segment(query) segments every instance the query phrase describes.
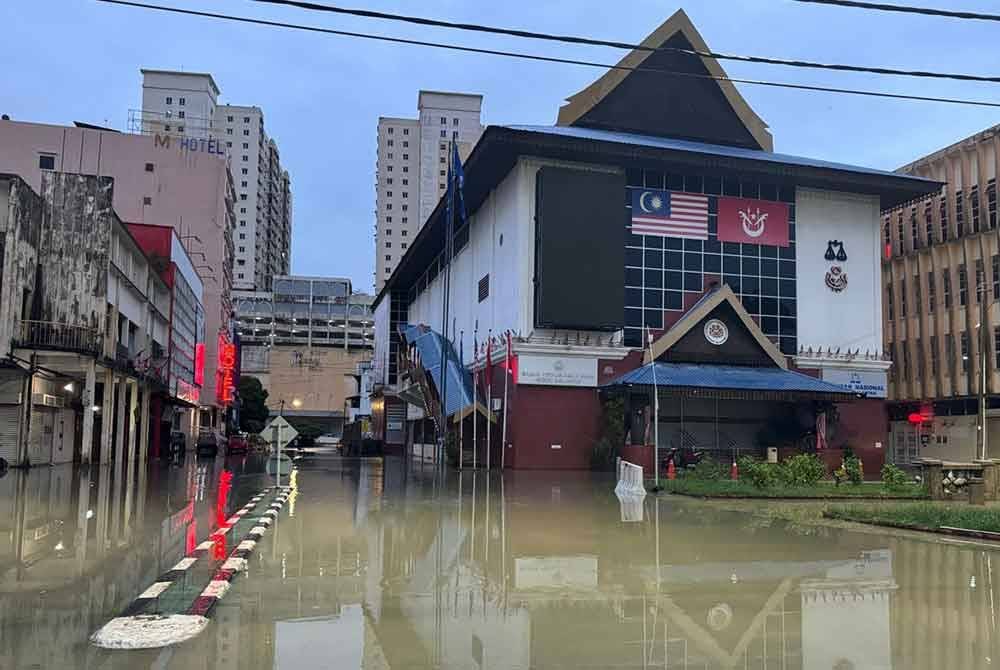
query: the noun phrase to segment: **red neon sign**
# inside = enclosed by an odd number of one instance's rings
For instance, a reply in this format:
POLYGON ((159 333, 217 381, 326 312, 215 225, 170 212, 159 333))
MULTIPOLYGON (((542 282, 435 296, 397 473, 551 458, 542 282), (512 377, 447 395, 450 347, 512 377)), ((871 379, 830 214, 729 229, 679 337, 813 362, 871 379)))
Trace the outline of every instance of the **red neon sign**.
POLYGON ((234 375, 236 360, 236 349, 234 344, 226 341, 220 335, 219 342, 218 367, 216 397, 219 403, 225 405, 231 403, 233 399, 234 375))
POLYGON ((205 353, 205 343, 196 343, 195 347, 194 366, 194 384, 198 386, 204 386, 205 353))

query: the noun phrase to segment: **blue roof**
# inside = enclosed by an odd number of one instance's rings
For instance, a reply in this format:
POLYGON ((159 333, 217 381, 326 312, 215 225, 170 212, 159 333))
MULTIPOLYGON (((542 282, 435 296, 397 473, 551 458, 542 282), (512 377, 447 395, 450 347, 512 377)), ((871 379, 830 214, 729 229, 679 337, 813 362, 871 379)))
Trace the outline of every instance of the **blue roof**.
POLYGON ((727 157, 814 168, 921 181, 931 184, 937 183, 932 180, 881 170, 791 155, 731 146, 712 144, 665 137, 570 126, 509 125, 504 127, 517 131, 530 132, 597 141, 601 141, 707 155, 727 157))
POLYGON ((856 395, 842 387, 800 373, 779 368, 765 368, 725 365, 657 362, 653 365, 645 365, 629 372, 610 382, 604 386, 643 385, 652 386, 655 373, 656 386, 771 392, 801 392, 831 394, 850 396, 856 395))
POLYGON ((445 410, 446 416, 451 416, 473 404, 474 393, 472 376, 459 359, 450 341, 445 340, 441 335, 426 326, 407 325, 402 326, 402 334, 406 341, 417 348, 422 366, 433 382, 439 397, 442 384, 442 359, 446 359, 447 376, 445 410))

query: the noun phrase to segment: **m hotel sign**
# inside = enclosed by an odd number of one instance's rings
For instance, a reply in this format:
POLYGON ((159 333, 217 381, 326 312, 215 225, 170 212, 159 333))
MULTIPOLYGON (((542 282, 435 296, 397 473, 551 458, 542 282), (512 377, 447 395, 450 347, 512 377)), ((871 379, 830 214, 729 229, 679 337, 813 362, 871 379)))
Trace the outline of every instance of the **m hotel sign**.
POLYGON ((198 152, 216 155, 225 155, 225 151, 221 141, 214 139, 187 137, 175 138, 170 135, 157 133, 154 136, 154 147, 159 148, 170 149, 173 144, 177 144, 179 151, 198 152))

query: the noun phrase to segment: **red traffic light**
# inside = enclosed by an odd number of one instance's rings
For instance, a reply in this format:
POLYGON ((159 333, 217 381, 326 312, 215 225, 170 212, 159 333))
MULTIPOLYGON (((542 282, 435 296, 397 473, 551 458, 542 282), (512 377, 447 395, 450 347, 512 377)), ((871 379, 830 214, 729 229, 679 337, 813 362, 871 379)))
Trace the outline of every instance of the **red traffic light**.
POLYGON ((924 417, 919 413, 913 412, 915 413, 910 413, 908 417, 908 421, 912 424, 919 424, 923 423, 924 417))

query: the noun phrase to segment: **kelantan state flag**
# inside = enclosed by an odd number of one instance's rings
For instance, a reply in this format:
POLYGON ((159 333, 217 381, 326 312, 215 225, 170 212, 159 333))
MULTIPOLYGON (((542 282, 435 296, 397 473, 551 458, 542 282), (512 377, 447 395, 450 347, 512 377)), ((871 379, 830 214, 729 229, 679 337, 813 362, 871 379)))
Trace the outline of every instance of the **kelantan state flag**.
POLYGON ((761 200, 725 197, 718 197, 717 237, 719 241, 745 243, 787 247, 789 243, 789 209, 787 203, 761 200))

